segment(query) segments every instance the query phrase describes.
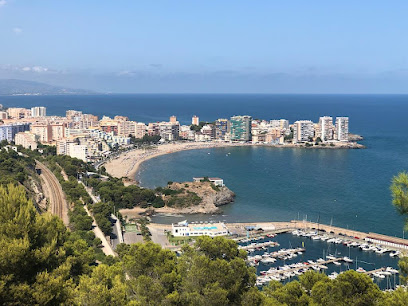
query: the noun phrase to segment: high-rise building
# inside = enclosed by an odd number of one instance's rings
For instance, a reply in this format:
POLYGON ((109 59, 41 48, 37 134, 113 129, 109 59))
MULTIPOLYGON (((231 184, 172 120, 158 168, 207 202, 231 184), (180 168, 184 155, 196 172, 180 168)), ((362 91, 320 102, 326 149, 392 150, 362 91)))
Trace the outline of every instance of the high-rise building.
POLYGON ((319 117, 318 131, 317 135, 323 142, 329 140, 333 140, 334 134, 333 118, 329 116, 319 117))
POLYGON ((31 117, 45 117, 46 115, 46 107, 38 106, 36 107, 32 107, 31 110, 31 117))
POLYGON ((199 117, 195 115, 192 117, 192 125, 197 125, 198 127, 199 123, 199 117))
POLYGON ((293 130, 293 143, 304 142, 310 141, 310 139, 314 137, 314 125, 312 121, 308 120, 302 120, 294 122, 293 130))
POLYGON ((30 130, 32 133, 39 136, 39 141, 42 143, 48 143, 52 141, 52 128, 51 124, 43 123, 36 123, 31 125, 30 130))
POLYGON ((339 141, 348 141, 349 139, 349 117, 336 117, 335 130, 335 139, 339 141))
POLYGON ((235 116, 231 117, 230 122, 230 127, 231 141, 250 141, 251 139, 251 131, 252 117, 250 116, 244 115, 246 116, 235 116))
POLYGON ((222 140, 226 140, 226 135, 229 134, 230 130, 230 123, 228 119, 217 119, 215 122, 215 138, 218 139, 222 140))

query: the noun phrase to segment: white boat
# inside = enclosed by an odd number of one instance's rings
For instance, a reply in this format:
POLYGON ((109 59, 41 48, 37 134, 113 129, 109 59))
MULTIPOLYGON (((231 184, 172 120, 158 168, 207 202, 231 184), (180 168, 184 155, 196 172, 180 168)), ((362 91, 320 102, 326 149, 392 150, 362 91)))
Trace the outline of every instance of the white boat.
POLYGON ((313 240, 319 240, 322 238, 320 236, 316 235, 315 235, 310 238, 313 240))
POLYGON ((363 273, 367 271, 361 267, 360 267, 355 271, 361 273, 363 273))
POLYGON ((334 255, 330 254, 325 257, 329 260, 337 259, 336 258, 334 255))
POLYGON ((391 257, 399 256, 401 252, 399 251, 395 251, 393 252, 392 252, 388 255, 391 257))
POLYGON ((391 267, 387 267, 386 270, 386 271, 390 272, 394 274, 398 274, 399 272, 399 271, 391 267))
POLYGON ((342 258, 344 259, 343 260, 346 262, 350 262, 349 263, 353 262, 353 260, 346 256, 342 258))
POLYGON ((333 264, 339 266, 342 264, 338 261, 334 261, 333 264))
POLYGON ((336 279, 339 274, 336 272, 331 273, 328 277, 330 277, 328 278, 332 280, 336 279))
POLYGON ((373 276, 379 278, 383 279, 386 277, 382 274, 378 273, 373 273, 373 276))

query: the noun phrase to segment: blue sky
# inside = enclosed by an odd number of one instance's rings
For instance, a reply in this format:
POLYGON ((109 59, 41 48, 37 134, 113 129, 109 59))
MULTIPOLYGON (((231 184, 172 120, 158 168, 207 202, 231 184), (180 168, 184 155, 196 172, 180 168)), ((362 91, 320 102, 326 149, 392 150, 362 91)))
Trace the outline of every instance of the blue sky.
POLYGON ((274 1, 270 0, 244 1, 198 1, 158 1, 128 0, 110 1, 74 0, 70 1, 34 0, 0 0, 0 78, 15 78, 42 81, 54 84, 110 92, 210 92, 313 93, 408 93, 408 42, 406 38, 408 26, 408 1, 317 1, 274 1))

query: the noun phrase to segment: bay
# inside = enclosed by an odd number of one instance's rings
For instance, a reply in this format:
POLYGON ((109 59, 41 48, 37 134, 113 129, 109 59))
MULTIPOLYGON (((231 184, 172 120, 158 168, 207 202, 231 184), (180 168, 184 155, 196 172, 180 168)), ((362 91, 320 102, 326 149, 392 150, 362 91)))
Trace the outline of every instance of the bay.
MULTIPOLYGON (((185 94, 179 95, 114 95, 68 96, 0 96, 0 103, 9 106, 29 107, 37 105, 47 106, 48 115, 63 115, 67 109, 76 109, 101 116, 127 115, 133 120, 148 122, 167 120, 170 115, 176 115, 183 124, 191 123, 191 115, 198 115, 201 120, 212 121, 218 118, 226 118, 238 114, 248 114, 260 119, 288 119, 292 122, 301 119, 310 119, 316 122, 323 115, 350 117, 350 131, 364 136, 365 150, 295 149, 282 149, 261 147, 253 148, 227 148, 204 150, 186 151, 158 157, 142 164, 138 176, 143 186, 152 187, 163 185, 170 181, 189 181, 194 176, 210 175, 222 177, 227 185, 237 194, 236 203, 223 207, 224 216, 197 216, 188 218, 205 219, 214 218, 232 221, 252 221, 288 220, 300 217, 327 223, 364 231, 372 231, 395 236, 402 236, 403 220, 392 207, 389 186, 393 175, 408 168, 408 123, 406 119, 408 112, 408 95, 235 95, 185 94)), ((175 218, 159 217, 159 222, 171 222, 175 218)))

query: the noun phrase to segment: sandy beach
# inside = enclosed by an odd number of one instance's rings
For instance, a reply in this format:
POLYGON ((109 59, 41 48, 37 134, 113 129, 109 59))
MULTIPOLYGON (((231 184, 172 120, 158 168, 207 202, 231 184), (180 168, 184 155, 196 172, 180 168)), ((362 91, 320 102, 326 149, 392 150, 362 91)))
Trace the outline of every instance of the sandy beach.
POLYGON ((189 142, 181 143, 174 142, 176 143, 171 143, 155 146, 149 149, 137 149, 127 152, 108 162, 104 165, 108 173, 113 176, 119 178, 126 177, 133 180, 141 164, 150 159, 158 156, 177 152, 185 150, 200 149, 213 148, 218 147, 241 146, 246 144, 217 143, 215 142, 207 143, 189 142))
MULTIPOLYGON (((141 164, 150 159, 162 155, 169 154, 185 150, 202 149, 221 147, 242 146, 263 146, 285 148, 306 148, 301 144, 270 145, 264 144, 238 143, 216 142, 173 142, 175 143, 170 143, 154 146, 148 149, 136 149, 122 154, 116 158, 104 164, 105 167, 108 173, 113 176, 119 178, 126 177, 133 180, 141 164)), ((310 149, 343 149, 364 148, 364 146, 354 142, 352 143, 337 143, 334 147, 328 146, 324 147, 318 146, 310 147, 310 149)))

